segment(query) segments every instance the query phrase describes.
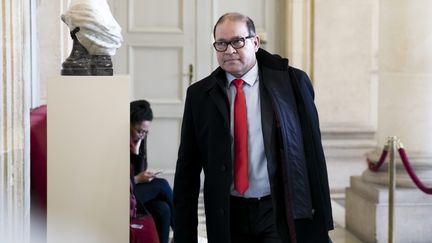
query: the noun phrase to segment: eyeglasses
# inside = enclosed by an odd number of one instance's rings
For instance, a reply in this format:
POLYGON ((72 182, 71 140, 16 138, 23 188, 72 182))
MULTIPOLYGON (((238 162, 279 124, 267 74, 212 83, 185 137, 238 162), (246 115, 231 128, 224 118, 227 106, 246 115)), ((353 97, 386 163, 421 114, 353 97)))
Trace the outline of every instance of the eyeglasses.
POLYGON ((149 131, 147 130, 143 130, 135 128, 132 128, 138 133, 136 134, 143 135, 148 135, 149 131))
POLYGON ((245 46, 245 43, 246 39, 252 38, 256 36, 252 35, 249 35, 249 36, 237 38, 230 41, 215 41, 213 44, 214 47, 216 51, 221 52, 223 52, 227 50, 229 44, 230 45, 236 50, 241 48, 245 46))

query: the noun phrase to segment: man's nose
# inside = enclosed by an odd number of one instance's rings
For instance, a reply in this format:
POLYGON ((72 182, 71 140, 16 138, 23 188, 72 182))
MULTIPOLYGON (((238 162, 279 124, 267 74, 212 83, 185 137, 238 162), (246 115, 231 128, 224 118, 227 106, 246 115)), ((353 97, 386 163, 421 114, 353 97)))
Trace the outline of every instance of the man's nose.
POLYGON ((232 47, 231 43, 230 45, 229 43, 225 52, 225 53, 232 54, 230 53, 235 53, 236 51, 236 49, 232 47))

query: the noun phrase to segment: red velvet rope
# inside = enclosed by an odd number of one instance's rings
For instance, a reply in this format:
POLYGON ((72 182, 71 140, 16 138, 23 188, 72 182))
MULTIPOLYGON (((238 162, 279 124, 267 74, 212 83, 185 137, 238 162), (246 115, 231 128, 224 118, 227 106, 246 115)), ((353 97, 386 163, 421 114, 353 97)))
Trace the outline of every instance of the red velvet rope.
POLYGON ((409 161, 408 157, 404 148, 399 148, 398 151, 404 166, 409 175, 418 188, 427 194, 432 194, 432 188, 429 188, 422 183, 416 174, 409 161))
MULTIPOLYGON (((407 172, 412 180, 418 188, 422 191, 427 194, 432 194, 432 188, 430 188, 423 184, 420 180, 416 174, 409 161, 408 157, 404 148, 400 147, 398 150, 400 157, 407 172)), ((368 158, 367 159, 368 167, 370 170, 375 172, 379 170, 379 169, 383 164, 388 154, 388 146, 385 146, 378 161, 378 162, 375 163, 368 158)))
POLYGON ((368 167, 371 171, 375 171, 375 172, 379 170, 379 169, 383 164, 384 163, 386 158, 388 154, 388 148, 389 147, 385 146, 381 154, 379 161, 376 163, 372 162, 368 157, 367 159, 368 167))

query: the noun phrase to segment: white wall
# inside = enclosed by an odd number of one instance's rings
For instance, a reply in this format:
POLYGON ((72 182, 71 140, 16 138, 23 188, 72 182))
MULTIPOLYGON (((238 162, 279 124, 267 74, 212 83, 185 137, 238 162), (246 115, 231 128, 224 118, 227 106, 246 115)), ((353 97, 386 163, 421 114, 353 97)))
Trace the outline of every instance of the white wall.
POLYGON ((39 104, 46 104, 47 98, 47 80, 55 76, 60 75, 61 65, 70 52, 72 43, 67 25, 62 22, 60 18, 61 14, 67 9, 70 0, 65 0, 47 1, 37 0, 35 6, 35 15, 34 20, 36 21, 35 30, 36 39, 33 44, 36 54, 36 67, 36 76, 34 81, 38 84, 34 86, 37 90, 34 92, 39 93, 39 104))
MULTIPOLYGON (((331 187, 337 191, 342 191, 348 184, 349 175, 360 174, 366 166, 363 154, 381 145, 382 136, 376 140, 378 121, 378 79, 394 80, 387 70, 393 72, 394 67, 387 63, 396 63, 396 68, 409 69, 431 66, 423 61, 422 53, 428 51, 428 30, 405 29, 414 33, 411 38, 415 38, 420 33, 424 34, 425 41, 423 46, 411 46, 408 38, 407 43, 392 43, 391 35, 404 34, 399 31, 399 23, 404 23, 403 19, 394 24, 394 30, 380 30, 381 3, 387 1, 365 0, 324 0, 306 1, 290 0, 284 1, 275 1, 278 7, 276 17, 285 18, 285 23, 277 27, 282 29, 276 32, 278 46, 285 46, 280 42, 285 41, 287 49, 285 53, 291 58, 290 63, 309 72, 313 67, 316 102, 320 118, 325 150, 327 158, 331 187), (399 59, 389 62, 384 59, 379 63, 378 53, 381 47, 383 54, 394 51, 401 54, 399 59), (310 64, 310 32, 311 20, 314 24, 314 49, 312 66, 310 64), (315 15, 310 15, 310 2, 314 2, 315 15), (406 57, 410 58, 412 64, 406 64, 406 57), (384 73, 379 71, 380 64, 384 73)), ((60 19, 60 14, 67 8, 68 0, 59 1, 37 1, 39 51, 39 61, 41 104, 46 102, 46 80, 60 72, 60 65, 69 54, 71 43, 67 27, 60 19)), ((394 15, 386 14, 386 16, 397 16, 398 8, 404 8, 405 1, 390 2, 396 8, 385 10, 391 13, 395 11, 394 15)), ((212 1, 200 1, 197 7, 211 8, 216 5, 212 1)), ((208 68, 198 68, 198 76, 207 72, 208 68)), ((204 40, 209 38, 197 36, 197 39, 204 40)), ((426 10, 429 3, 424 2, 423 6, 426 10)), ((210 60, 205 66, 211 68, 210 60)), ((110 4, 118 0, 109 0, 110 4)), ((207 21, 205 25, 213 25, 207 21)), ((427 17, 424 22, 429 23, 427 17)))

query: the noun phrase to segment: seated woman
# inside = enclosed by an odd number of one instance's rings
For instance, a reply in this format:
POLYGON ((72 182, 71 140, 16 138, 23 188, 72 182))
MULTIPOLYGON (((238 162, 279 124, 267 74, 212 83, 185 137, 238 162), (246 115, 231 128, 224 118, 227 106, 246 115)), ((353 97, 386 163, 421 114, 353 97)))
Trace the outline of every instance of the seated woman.
POLYGON ((138 214, 143 213, 143 208, 147 209, 154 218, 159 237, 161 243, 168 243, 169 233, 169 228, 172 223, 172 191, 167 181, 164 179, 156 177, 157 173, 154 173, 147 170, 148 165, 147 160, 146 143, 149 130, 153 117, 152 111, 148 102, 144 100, 137 100, 130 103, 130 155, 131 177, 131 181, 133 185, 133 191, 137 202, 138 214))

